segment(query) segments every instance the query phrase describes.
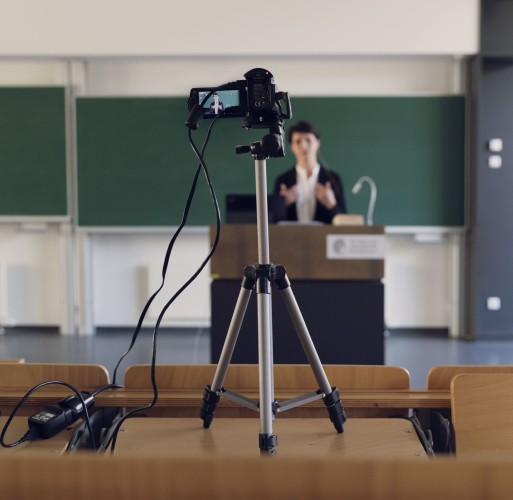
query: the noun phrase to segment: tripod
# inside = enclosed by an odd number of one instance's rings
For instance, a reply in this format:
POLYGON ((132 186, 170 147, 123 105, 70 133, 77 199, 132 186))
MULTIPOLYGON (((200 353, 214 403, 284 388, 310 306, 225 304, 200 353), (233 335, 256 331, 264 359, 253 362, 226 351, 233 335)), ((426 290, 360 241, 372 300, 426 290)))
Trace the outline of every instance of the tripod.
POLYGON ((337 388, 331 387, 323 368, 293 293, 284 267, 270 263, 269 248, 267 198, 266 161, 269 156, 266 150, 267 146, 265 138, 262 142, 253 143, 249 146, 237 147, 237 153, 252 152, 255 163, 257 221, 258 263, 245 268, 240 291, 212 384, 205 387, 200 414, 204 428, 209 428, 213 420, 215 411, 221 396, 260 413, 259 447, 262 452, 271 452, 276 446, 278 441, 272 427, 274 416, 278 413, 322 398, 334 427, 339 433, 343 432, 343 424, 346 418, 337 388), (271 301, 271 285, 276 285, 283 297, 288 311, 319 387, 317 391, 279 403, 274 399, 271 301), (223 385, 251 294, 256 287, 257 293, 259 376, 259 402, 225 389, 223 385))

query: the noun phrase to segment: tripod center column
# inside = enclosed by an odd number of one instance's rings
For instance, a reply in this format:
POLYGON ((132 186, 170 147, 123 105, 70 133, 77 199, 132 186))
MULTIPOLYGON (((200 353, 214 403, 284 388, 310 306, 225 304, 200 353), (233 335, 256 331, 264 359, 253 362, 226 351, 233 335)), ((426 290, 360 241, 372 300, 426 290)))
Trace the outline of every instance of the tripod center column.
POLYGON ((269 247, 268 222, 267 195, 266 162, 267 160, 255 158, 256 199, 257 213, 258 250, 258 264, 270 264, 269 247))
MULTIPOLYGON (((272 405, 274 400, 272 364, 272 332, 271 309, 271 283, 268 276, 259 276, 257 286, 258 332, 259 358, 260 412, 260 450, 269 451, 275 447, 277 440, 272 430, 273 416, 273 409, 272 405)), ((262 266, 268 267, 270 263, 269 250, 267 198, 266 163, 264 158, 255 157, 256 197, 257 207, 258 257, 257 269, 261 272, 262 266)))

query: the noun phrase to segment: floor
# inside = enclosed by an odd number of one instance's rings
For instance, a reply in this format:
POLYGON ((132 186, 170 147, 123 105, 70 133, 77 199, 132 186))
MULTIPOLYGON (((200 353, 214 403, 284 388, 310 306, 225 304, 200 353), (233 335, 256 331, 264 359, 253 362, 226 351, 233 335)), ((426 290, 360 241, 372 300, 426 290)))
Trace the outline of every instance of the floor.
MULTIPOLYGON (((431 366, 443 364, 513 364, 513 338, 509 340, 489 340, 469 341, 449 339, 445 330, 392 330, 385 336, 385 364, 405 367, 410 372, 412 388, 425 388, 427 374, 431 366)), ((125 329, 112 329, 100 330, 96 335, 83 337, 73 336, 61 336, 53 329, 44 329, 16 328, 6 330, 0 336, 0 358, 23 358, 28 362, 92 363, 104 365, 111 373, 122 354, 128 349, 131 338, 131 332, 125 329)), ((209 329, 168 329, 159 333, 157 348, 157 363, 168 364, 183 364, 210 363, 210 348, 209 329)), ((124 362, 124 366, 139 363, 149 363, 151 359, 151 332, 147 331, 141 333, 131 352, 124 362)))

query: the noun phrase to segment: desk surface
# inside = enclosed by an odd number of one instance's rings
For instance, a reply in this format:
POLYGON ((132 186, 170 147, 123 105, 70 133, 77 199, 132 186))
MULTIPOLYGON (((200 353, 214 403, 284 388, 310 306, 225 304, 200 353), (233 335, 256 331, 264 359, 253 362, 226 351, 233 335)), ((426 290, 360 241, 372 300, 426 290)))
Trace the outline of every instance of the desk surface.
MULTIPOLYGON (((338 434, 327 417, 324 419, 275 419, 273 430, 278 437, 277 456, 298 457, 383 458, 408 458, 421 460, 427 457, 410 422, 404 419, 349 419, 344 426, 344 433, 338 434)), ((258 446, 259 421, 255 419, 218 418, 214 420, 210 429, 204 429, 199 418, 134 418, 126 421, 119 435, 116 447, 116 455, 137 453, 155 456, 202 457, 208 456, 231 457, 254 457, 260 454, 258 446)))
MULTIPOLYGON (((10 453, 14 454, 27 451, 34 452, 40 452, 54 455, 58 455, 64 453, 68 444, 72 437, 75 428, 70 428, 61 432, 50 439, 43 440, 43 439, 23 443, 13 448, 6 448, 0 447, 0 454, 10 453)), ((8 443, 14 442, 21 438, 28 430, 27 417, 14 417, 6 434, 5 441, 8 443)), ((0 419, 0 431, 2 430, 7 420, 8 416, 2 416, 0 419)))

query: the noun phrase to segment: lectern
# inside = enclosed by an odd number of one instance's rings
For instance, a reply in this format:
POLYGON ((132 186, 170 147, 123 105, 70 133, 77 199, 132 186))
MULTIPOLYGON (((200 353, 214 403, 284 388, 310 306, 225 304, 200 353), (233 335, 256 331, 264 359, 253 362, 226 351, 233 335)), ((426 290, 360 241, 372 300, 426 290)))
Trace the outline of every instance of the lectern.
MULTIPOLYGON (((269 227, 270 255, 273 263, 285 265, 297 301, 321 361, 326 364, 384 364, 384 286, 382 282, 384 275, 384 228, 379 226, 272 225, 269 227)), ((219 358, 239 291, 242 271, 247 264, 258 261, 255 225, 227 224, 221 227, 221 238, 211 263, 212 280, 211 291, 211 362, 216 363, 219 358)), ((305 364, 307 360, 280 294, 272 293, 274 364, 305 364)), ((233 363, 258 363, 257 318, 256 300, 252 297, 248 307, 231 361, 233 363)), ((211 239, 215 229, 211 227, 211 239)))

